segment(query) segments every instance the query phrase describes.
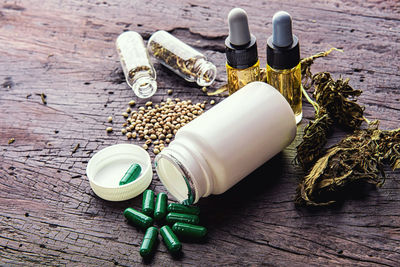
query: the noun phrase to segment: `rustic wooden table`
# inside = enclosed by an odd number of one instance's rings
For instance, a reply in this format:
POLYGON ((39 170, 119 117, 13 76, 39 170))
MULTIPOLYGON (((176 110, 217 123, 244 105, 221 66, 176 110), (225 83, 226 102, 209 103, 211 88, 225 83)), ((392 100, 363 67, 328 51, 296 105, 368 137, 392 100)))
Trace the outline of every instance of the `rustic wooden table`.
MULTIPOLYGON (((117 203, 107 202, 97 197, 90 188, 85 172, 88 161, 95 152, 112 144, 141 142, 127 139, 118 132, 124 119, 120 115, 134 95, 124 81, 114 43, 120 33, 127 30, 138 31, 146 40, 155 30, 164 29, 205 53, 217 66, 219 73, 214 89, 226 82, 225 70, 224 40, 228 33, 226 19, 229 9, 239 6, 248 11, 250 28, 258 38, 258 49, 262 66, 266 64, 265 47, 267 38, 271 33, 271 17, 277 10, 287 10, 294 18, 294 31, 300 38, 302 57, 333 47, 344 48, 344 53, 335 52, 327 58, 318 59, 313 71, 331 71, 337 79, 340 75, 351 78, 351 85, 364 91, 358 102, 366 106, 366 116, 370 119, 380 119, 383 130, 398 128, 400 124, 400 3, 396 1, 363 0, 245 1, 165 1, 23 1, 13 0, 0 3, 0 217, 0 265, 130 265, 153 264, 159 266, 193 265, 198 266, 240 266, 244 265, 315 266, 355 265, 364 266, 400 266, 400 173, 387 170, 388 178, 382 189, 354 193, 354 198, 335 208, 313 209, 296 209, 293 202, 297 180, 305 174, 293 162, 296 145, 300 142, 303 128, 313 115, 312 107, 304 102, 304 118, 293 145, 223 195, 208 197, 200 202, 202 223, 210 229, 208 239, 202 244, 184 243, 182 256, 173 259, 161 242, 153 259, 144 262, 138 252, 143 234, 125 222, 122 212, 127 207, 140 208, 141 198, 117 203), (106 134, 107 119, 112 114, 115 133, 106 134), (47 94, 47 106, 42 103, 40 93, 47 94), (9 138, 15 138, 15 143, 8 144, 9 138)), ((197 87, 184 81, 156 63, 159 90, 151 100, 157 103, 166 99, 167 89, 174 89, 173 96, 195 101, 212 100, 221 101, 224 97, 208 97, 197 87)), ((155 173, 150 188, 158 192, 166 192, 155 173)), ((346 133, 337 133, 332 140, 337 142, 346 133)), ((145 101, 136 99, 140 105, 145 101)))

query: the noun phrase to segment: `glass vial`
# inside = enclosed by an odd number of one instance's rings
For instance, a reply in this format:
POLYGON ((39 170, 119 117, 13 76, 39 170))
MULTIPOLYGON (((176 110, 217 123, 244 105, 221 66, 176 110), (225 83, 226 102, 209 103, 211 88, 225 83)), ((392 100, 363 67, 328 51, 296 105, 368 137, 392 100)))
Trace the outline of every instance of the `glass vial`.
POLYGON ((174 72, 181 77, 190 82, 195 82, 200 86, 208 86, 212 84, 216 76, 216 67, 202 54, 196 50, 165 31, 161 30, 152 34, 148 42, 147 48, 150 54, 154 57, 162 64, 174 72))
POLYGON ((116 46, 124 74, 127 82, 137 96, 141 98, 150 98, 157 90, 156 73, 150 59, 142 38, 141 35, 136 32, 128 31, 119 35, 116 41, 116 46))
POLYGON ((255 36, 250 33, 246 11, 240 8, 233 8, 228 15, 229 35, 225 40, 226 52, 226 60, 227 58, 226 67, 227 73, 229 94, 232 94, 247 84, 251 82, 260 80, 260 67, 258 57, 256 40, 255 36))
POLYGON ((290 144, 296 135, 296 125, 294 113, 286 100, 276 89, 264 82, 252 82, 244 87, 180 129, 171 143, 156 156, 155 163, 157 173, 160 179, 169 192, 179 201, 186 204, 196 203, 202 197, 223 193, 290 144), (250 143, 249 140, 257 140, 250 143))
POLYGON ((280 11, 274 14, 272 21, 273 29, 272 35, 267 41, 267 82, 278 90, 284 96, 291 106, 296 117, 296 123, 300 122, 302 118, 302 91, 301 76, 300 53, 298 37, 292 34, 292 17, 286 12, 280 11))

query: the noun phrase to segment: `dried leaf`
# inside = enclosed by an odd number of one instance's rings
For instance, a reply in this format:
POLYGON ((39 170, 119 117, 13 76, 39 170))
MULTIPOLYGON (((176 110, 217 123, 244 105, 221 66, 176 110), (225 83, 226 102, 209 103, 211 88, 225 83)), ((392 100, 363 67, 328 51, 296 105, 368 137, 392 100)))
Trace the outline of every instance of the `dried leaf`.
POLYGON ((298 145, 297 149, 296 162, 300 164, 304 170, 308 170, 312 165, 324 152, 324 146, 326 145, 328 137, 332 131, 333 121, 325 111, 326 110, 320 110, 320 112, 316 115, 316 119, 314 121, 310 121, 308 125, 304 129, 303 141, 298 145))
POLYGON ((334 82, 329 72, 320 72, 313 76, 313 82, 315 89, 314 94, 317 104, 321 107, 323 107, 335 123, 347 130, 351 130, 358 129, 364 120, 363 114, 364 108, 358 105, 355 98, 360 95, 363 91, 353 89, 348 83, 349 79, 344 80, 340 78, 334 82))

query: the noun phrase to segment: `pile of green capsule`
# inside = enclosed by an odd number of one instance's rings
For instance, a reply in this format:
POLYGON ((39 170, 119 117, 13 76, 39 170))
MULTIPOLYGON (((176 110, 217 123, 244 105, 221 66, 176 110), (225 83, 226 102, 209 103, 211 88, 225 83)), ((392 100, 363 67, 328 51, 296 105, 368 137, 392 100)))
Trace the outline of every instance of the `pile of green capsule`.
POLYGON ((156 242, 158 238, 158 232, 159 232, 169 252, 175 254, 181 251, 182 245, 178 238, 178 236, 192 241, 201 240, 206 236, 208 230, 204 227, 199 225, 199 218, 200 208, 193 206, 188 206, 176 203, 170 203, 168 206, 168 196, 164 193, 159 193, 154 202, 155 196, 153 190, 147 190, 143 193, 142 212, 136 210, 132 208, 128 208, 124 211, 124 215, 130 223, 146 231, 140 249, 140 255, 143 257, 148 257, 153 254, 156 242), (155 227, 153 225, 156 220, 158 225, 163 225, 159 230, 155 227))

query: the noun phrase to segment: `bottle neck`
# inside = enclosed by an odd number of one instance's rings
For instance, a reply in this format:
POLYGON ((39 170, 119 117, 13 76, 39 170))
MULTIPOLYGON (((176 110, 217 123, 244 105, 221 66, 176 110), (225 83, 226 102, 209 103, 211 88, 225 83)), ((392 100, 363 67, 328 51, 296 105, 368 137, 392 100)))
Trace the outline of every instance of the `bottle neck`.
POLYGON ((293 34, 293 41, 291 45, 287 47, 278 47, 273 44, 273 37, 271 36, 267 41, 267 46, 266 50, 267 58, 267 65, 274 69, 291 69, 298 65, 300 61, 300 51, 298 38, 293 34))
POLYGON ((248 44, 241 46, 236 46, 231 44, 229 36, 225 39, 225 52, 228 65, 236 69, 244 69, 248 68, 252 66, 258 62, 258 57, 257 44, 255 36, 251 34, 251 40, 248 44))
POLYGON ((196 62, 194 66, 194 68, 196 72, 197 79, 196 81, 199 86, 207 86, 211 85, 214 81, 216 77, 216 69, 215 65, 208 61, 203 58, 199 58, 196 62))
POLYGON ((142 71, 135 74, 133 78, 129 80, 128 84, 129 84, 136 95, 140 98, 148 98, 152 96, 157 90, 157 84, 155 75, 151 75, 156 72, 144 71, 142 71))
POLYGON ((155 165, 156 171, 162 183, 173 196, 180 202, 189 205, 195 203, 197 203, 200 198, 208 196, 212 191, 213 185, 207 163, 202 156, 194 149, 189 149, 182 140, 175 139, 172 143, 159 154, 155 157, 155 165))

